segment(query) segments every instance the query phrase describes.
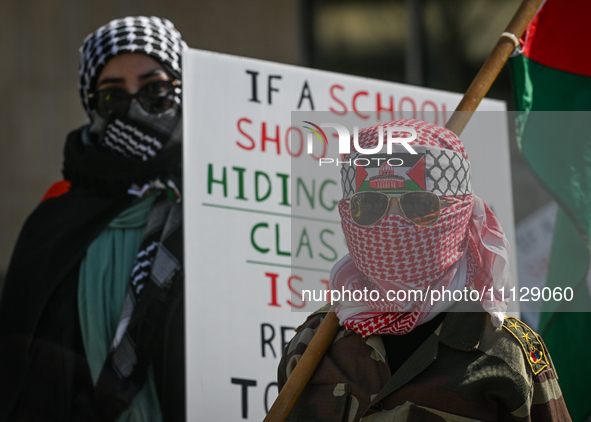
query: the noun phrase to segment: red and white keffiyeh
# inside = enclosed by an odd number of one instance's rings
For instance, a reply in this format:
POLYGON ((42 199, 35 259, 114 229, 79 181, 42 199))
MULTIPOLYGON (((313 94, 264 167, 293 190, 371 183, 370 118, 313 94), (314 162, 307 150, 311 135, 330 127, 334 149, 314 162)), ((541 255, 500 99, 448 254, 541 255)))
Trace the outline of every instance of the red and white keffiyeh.
MULTIPOLYGON (((452 292, 472 288, 479 292, 482 307, 491 314, 494 326, 501 327, 507 306, 500 296, 499 289, 503 287, 509 288, 511 281, 509 270, 509 245, 498 221, 490 209, 474 194, 444 197, 451 205, 442 209, 437 223, 427 227, 417 226, 401 215, 387 213, 377 224, 367 227, 357 226, 351 219, 348 205, 342 200, 339 205, 343 231, 350 251, 332 270, 330 282, 332 290, 366 292, 353 300, 341 299, 337 312, 341 324, 365 337, 372 334, 405 334, 453 304, 451 300, 431 302, 430 291, 446 289, 452 292)), ((467 155, 459 138, 447 129, 421 121, 408 119, 388 123, 382 126, 399 126, 414 127, 417 132, 417 144, 449 149, 461 153, 467 160, 467 155)), ((359 131, 360 147, 367 148, 377 145, 377 131, 375 126, 359 131)))

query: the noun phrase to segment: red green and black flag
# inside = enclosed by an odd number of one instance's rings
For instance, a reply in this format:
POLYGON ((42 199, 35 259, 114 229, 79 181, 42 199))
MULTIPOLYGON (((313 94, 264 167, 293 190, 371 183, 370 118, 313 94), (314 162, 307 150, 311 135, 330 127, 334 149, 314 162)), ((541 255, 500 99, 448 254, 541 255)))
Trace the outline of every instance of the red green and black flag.
POLYGON ((524 36, 523 54, 511 59, 512 75, 517 109, 523 111, 517 119, 518 141, 523 155, 535 177, 559 204, 546 283, 547 287, 571 287, 574 293, 572 302, 544 301, 539 331, 548 347, 557 370, 562 390, 573 421, 587 421, 591 415, 591 404, 588 381, 591 377, 591 360, 580 355, 591 349, 591 299, 589 286, 591 279, 589 273, 591 253, 591 96, 591 0, 545 0, 524 36))

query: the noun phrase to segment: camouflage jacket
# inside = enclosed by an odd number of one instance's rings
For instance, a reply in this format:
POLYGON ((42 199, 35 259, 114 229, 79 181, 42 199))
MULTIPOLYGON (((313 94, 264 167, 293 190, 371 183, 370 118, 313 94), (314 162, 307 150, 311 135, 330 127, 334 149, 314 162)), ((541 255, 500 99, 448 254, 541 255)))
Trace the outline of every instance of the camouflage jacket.
MULTIPOLYGON (((375 422, 400 421, 570 421, 553 366, 541 339, 519 320, 508 317, 500 330, 492 326, 487 313, 449 313, 439 326, 395 373, 391 376, 383 342, 378 334, 364 339, 358 334, 341 329, 286 421, 354 421, 375 422)), ((311 315, 301 327, 284 352, 278 371, 278 384, 281 389, 297 364, 326 313, 322 310, 311 315)))

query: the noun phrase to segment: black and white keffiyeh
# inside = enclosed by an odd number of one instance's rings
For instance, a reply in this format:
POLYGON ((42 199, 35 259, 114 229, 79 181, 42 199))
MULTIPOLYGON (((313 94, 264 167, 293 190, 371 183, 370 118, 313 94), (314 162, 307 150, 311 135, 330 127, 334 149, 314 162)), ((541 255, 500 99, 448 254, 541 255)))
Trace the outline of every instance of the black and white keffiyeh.
POLYGON ((148 368, 152 360, 152 353, 159 339, 158 331, 162 329, 167 295, 174 281, 182 275, 182 209, 180 198, 172 199, 167 187, 161 193, 153 206, 130 279, 121 315, 110 350, 95 387, 95 401, 99 411, 106 420, 113 420, 130 405, 136 395, 141 389, 148 376, 148 368))
POLYGON ((181 60, 182 52, 187 46, 183 40, 180 33, 169 20, 157 17, 150 17, 138 16, 113 20, 86 37, 80 51, 79 84, 79 91, 81 100, 86 112, 90 115, 90 108, 88 95, 94 88, 101 70, 112 57, 125 53, 143 53, 153 58, 159 62, 176 78, 181 78, 181 60))
MULTIPOLYGON (((174 283, 182 282, 182 216, 179 191, 167 174, 162 174, 166 183, 142 180, 140 184, 161 192, 152 209, 136 261, 131 275, 121 316, 108 356, 95 387, 95 403, 106 420, 114 420, 131 402, 144 383, 163 321, 168 293, 174 283)), ((107 150, 130 163, 138 159, 149 164, 158 162, 180 143, 181 135, 180 87, 175 93, 176 106, 157 114, 152 114, 142 109, 136 101, 132 102, 126 115, 105 119, 98 115, 89 101, 89 94, 95 89, 100 72, 111 58, 124 53, 141 53, 156 59, 174 78, 181 79, 181 53, 187 46, 171 22, 157 17, 127 17, 109 22, 87 37, 80 51, 79 90, 82 103, 91 120, 88 131, 93 137, 91 143, 107 150), (165 150, 167 144, 174 146, 165 150)), ((144 194, 144 187, 138 187, 144 194)))
POLYGON ((164 146, 156 136, 151 136, 144 131, 139 130, 135 125, 127 124, 119 118, 116 118, 112 124, 107 125, 103 142, 110 149, 118 151, 124 156, 137 156, 143 160, 155 157, 157 153, 164 146))
POLYGON ((181 86, 176 86, 174 92, 174 103, 172 107, 156 114, 144 110, 136 101, 132 101, 126 115, 113 116, 106 118, 98 114, 88 96, 94 92, 100 75, 107 62, 114 57, 126 53, 139 53, 147 55, 160 63, 170 76, 176 79, 181 79, 181 66, 182 50, 187 47, 180 34, 169 20, 156 17, 127 17, 114 20, 103 26, 86 38, 80 50, 79 90, 82 103, 90 119, 89 127, 95 144, 108 150, 113 154, 145 161, 153 159, 158 152, 171 142, 181 142, 181 86))

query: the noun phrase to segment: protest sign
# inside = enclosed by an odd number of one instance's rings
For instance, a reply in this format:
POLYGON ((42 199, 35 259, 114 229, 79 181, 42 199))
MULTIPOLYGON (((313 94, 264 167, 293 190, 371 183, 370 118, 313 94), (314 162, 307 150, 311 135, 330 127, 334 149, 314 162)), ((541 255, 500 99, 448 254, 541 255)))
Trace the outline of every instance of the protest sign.
MULTIPOLYGON (((303 300, 301 292, 305 285, 327 290, 331 266, 347 252, 336 207, 341 195, 339 166, 319 166, 318 157, 338 156, 336 130, 326 129, 328 146, 315 141, 312 154, 308 154, 306 132, 301 121, 319 116, 336 122, 345 117, 353 119, 360 127, 404 117, 414 117, 443 125, 461 99, 459 94, 196 50, 188 50, 183 55, 185 269, 188 421, 228 420, 261 421, 277 396, 276 369, 283 350, 294 330, 318 304, 303 300)), ((507 125, 504 102, 484 99, 474 118, 462 135, 472 166, 474 191, 494 209, 511 243, 514 239, 507 125)))

